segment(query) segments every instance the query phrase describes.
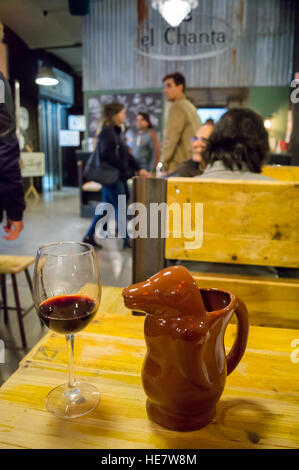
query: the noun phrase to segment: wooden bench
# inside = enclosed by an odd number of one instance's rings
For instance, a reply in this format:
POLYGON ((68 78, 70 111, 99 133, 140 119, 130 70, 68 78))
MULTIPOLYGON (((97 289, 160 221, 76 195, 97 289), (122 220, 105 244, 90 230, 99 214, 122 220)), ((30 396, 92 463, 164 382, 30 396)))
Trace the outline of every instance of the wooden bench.
MULTIPOLYGON (((192 205, 191 228, 181 216, 181 236, 176 233, 178 228, 173 226, 172 217, 168 218, 169 234, 166 240, 136 239, 133 246, 133 282, 141 281, 164 267, 170 260, 193 261, 215 263, 227 263, 231 265, 284 267, 291 268, 299 268, 299 182, 273 181, 249 181, 207 180, 192 178, 169 178, 167 182, 163 180, 152 182, 148 180, 135 182, 135 198, 146 197, 146 204, 149 210, 151 190, 146 191, 144 186, 153 184, 162 186, 167 185, 166 200, 168 208, 175 203, 181 210, 186 202, 192 205), (202 243, 197 247, 188 247, 195 227, 194 211, 195 203, 203 203, 203 232, 202 243), (151 243, 155 245, 155 250, 151 249, 151 243), (158 250, 157 243, 163 248, 158 250)), ((212 264, 210 273, 193 273, 196 281, 200 287, 216 287, 233 291, 245 302, 249 311, 251 324, 290 328, 299 328, 299 279, 260 277, 255 276, 213 273, 212 264)), ((200 226, 197 220, 197 233, 200 226)))

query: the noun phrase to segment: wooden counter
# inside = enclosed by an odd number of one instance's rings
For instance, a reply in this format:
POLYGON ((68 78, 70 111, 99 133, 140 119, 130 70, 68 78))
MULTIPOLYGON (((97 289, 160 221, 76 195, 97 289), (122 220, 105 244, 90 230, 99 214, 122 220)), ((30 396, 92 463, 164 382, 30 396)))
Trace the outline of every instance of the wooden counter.
MULTIPOLYGON (((141 370, 145 349, 143 330, 144 317, 133 316, 123 305, 120 288, 106 287, 104 291, 100 310, 92 323, 82 332, 76 336, 75 349, 76 376, 78 380, 87 381, 97 386, 101 393, 101 401, 96 410, 86 416, 72 420, 58 419, 48 413, 45 407, 45 397, 52 388, 67 381, 67 364, 65 338, 49 331, 22 361, 19 368, 0 389, 0 448, 64 448, 131 449, 138 448, 157 449, 242 448, 299 448, 299 350, 299 330, 277 328, 251 327, 247 350, 237 369, 227 379, 225 390, 217 406, 215 421, 197 432, 179 433, 165 429, 149 421, 145 409, 145 397, 141 383, 141 370)), ((229 325, 225 338, 226 347, 231 347, 235 334, 235 325, 229 325)))

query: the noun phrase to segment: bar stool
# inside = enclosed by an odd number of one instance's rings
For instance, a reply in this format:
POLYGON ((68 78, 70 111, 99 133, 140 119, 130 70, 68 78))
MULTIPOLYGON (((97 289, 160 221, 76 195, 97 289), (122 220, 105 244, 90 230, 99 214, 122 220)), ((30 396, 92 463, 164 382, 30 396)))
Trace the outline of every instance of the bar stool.
POLYGON ((0 270, 1 284, 2 302, 2 306, 4 313, 4 320, 6 325, 8 322, 8 310, 16 310, 18 319, 23 348, 27 347, 23 318, 31 311, 35 304, 33 304, 25 310, 21 306, 16 275, 24 271, 31 294, 33 294, 33 289, 32 282, 28 267, 34 263, 35 259, 34 257, 24 256, 20 256, 0 255, 0 270), (7 305, 6 276, 7 275, 11 276, 15 302, 15 307, 10 307, 7 305))

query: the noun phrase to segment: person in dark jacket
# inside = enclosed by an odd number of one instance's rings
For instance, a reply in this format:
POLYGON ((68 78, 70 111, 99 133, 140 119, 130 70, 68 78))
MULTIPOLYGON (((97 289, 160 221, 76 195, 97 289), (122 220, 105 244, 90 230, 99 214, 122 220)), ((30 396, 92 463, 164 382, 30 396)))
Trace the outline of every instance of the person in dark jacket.
MULTIPOLYGON (((130 153, 121 136, 121 127, 124 123, 126 116, 126 111, 123 105, 119 103, 111 103, 104 106, 102 116, 101 129, 98 138, 98 148, 101 162, 102 160, 117 168, 119 172, 119 177, 116 183, 108 186, 103 185, 102 190, 102 202, 109 203, 113 205, 115 212, 116 220, 118 220, 118 195, 125 195, 128 201, 129 192, 127 184, 127 180, 131 178, 136 173, 142 176, 148 176, 148 172, 144 169, 142 169, 136 159, 130 153)), ((98 246, 94 240, 95 229, 97 223, 102 216, 96 214, 86 235, 82 241, 98 246)), ((127 233, 124 242, 124 247, 129 246, 129 239, 127 233)), ((120 214, 121 217, 127 214, 120 214)))
MULTIPOLYGON (((22 219, 25 208, 24 193, 19 162, 20 156, 19 144, 16 135, 16 131, 13 100, 11 90, 8 81, 0 70, 0 88, 1 92, 0 101, 0 223, 2 222, 5 212, 7 221, 4 228, 7 234, 4 238, 10 241, 16 239, 20 234, 23 228, 23 224, 22 219)), ((2 42, 3 34, 3 27, 0 22, 0 42, 2 42)))

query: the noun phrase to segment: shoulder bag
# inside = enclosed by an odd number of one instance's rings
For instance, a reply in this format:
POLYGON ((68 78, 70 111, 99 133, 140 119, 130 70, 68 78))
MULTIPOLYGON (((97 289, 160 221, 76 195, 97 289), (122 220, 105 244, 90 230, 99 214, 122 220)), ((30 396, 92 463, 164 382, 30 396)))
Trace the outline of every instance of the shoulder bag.
MULTIPOLYGON (((107 162, 101 160, 100 155, 99 145, 97 144, 96 148, 92 154, 89 158, 86 164, 85 168, 83 172, 83 177, 88 181, 95 181, 103 185, 108 186, 116 183, 119 178, 120 174, 118 169, 107 162)), ((119 146, 115 138, 116 148, 116 155, 119 155, 119 146)))

